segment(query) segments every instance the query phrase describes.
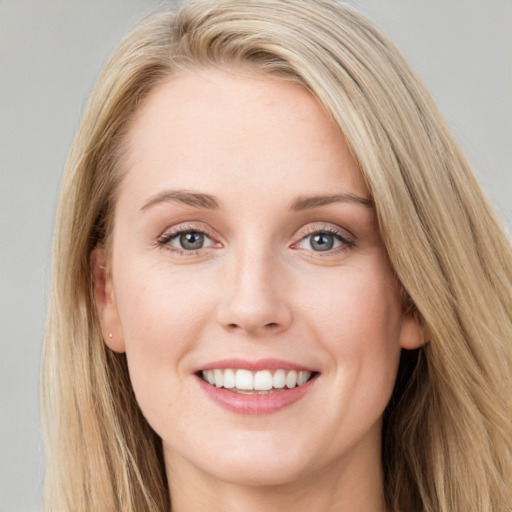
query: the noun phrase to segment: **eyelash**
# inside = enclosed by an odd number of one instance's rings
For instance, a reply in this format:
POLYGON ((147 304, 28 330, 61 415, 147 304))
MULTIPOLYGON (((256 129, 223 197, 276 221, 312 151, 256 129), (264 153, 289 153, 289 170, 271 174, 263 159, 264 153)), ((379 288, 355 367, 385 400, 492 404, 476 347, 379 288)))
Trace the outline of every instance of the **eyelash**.
POLYGON ((189 233, 196 233, 204 236, 215 242, 215 241, 211 233, 207 230, 201 227, 188 225, 181 225, 166 232, 158 238, 157 243, 158 246, 180 256, 192 256, 197 254, 201 251, 209 249, 208 247, 202 247, 196 250, 189 250, 173 246, 170 242, 184 234, 189 233))
MULTIPOLYGON (((299 249, 298 245, 313 235, 324 235, 333 236, 341 245, 341 246, 323 251, 316 251, 307 249, 317 257, 324 257, 338 253, 346 250, 355 247, 355 242, 342 231, 331 226, 312 226, 307 228, 300 236, 299 240, 291 245, 291 248, 299 249)), ((202 251, 210 249, 210 247, 204 247, 194 250, 189 250, 173 246, 170 242, 184 234, 189 233, 196 233, 206 237, 215 243, 213 235, 207 230, 201 227, 188 225, 181 225, 166 232, 158 238, 157 245, 170 251, 175 254, 182 256, 190 256, 198 254, 202 251)))
POLYGON ((302 233, 299 241, 294 243, 291 247, 295 247, 306 239, 315 235, 326 235, 333 236, 341 245, 338 247, 324 251, 311 251, 315 257, 325 257, 345 251, 356 246, 355 240, 342 231, 331 226, 322 225, 322 226, 315 225, 309 227, 302 233))

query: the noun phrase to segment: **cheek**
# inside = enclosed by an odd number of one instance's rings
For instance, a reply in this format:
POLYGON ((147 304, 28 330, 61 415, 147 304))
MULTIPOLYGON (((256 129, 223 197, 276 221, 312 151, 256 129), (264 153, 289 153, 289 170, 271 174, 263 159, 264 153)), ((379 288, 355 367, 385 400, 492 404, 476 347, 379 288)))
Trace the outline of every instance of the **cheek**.
POLYGON ((211 314, 211 299, 202 279, 187 279, 183 272, 174 272, 163 265, 150 266, 146 270, 139 264, 136 271, 125 274, 126 278, 116 284, 119 298, 118 306, 132 383, 137 395, 141 392, 141 387, 149 385, 150 380, 156 384, 168 382, 171 375, 177 375, 184 356, 195 346, 204 326, 203 320, 211 314))
POLYGON ((191 280, 172 272, 164 266, 150 267, 145 272, 142 265, 138 265, 137 271, 124 276, 131 276, 118 283, 118 295, 122 299, 118 305, 126 349, 126 354, 132 387, 142 412, 155 430, 161 434, 177 426, 171 419, 177 410, 181 416, 188 411, 183 404, 192 402, 194 398, 190 394, 190 386, 184 382, 183 362, 199 340, 204 324, 203 319, 211 315, 208 311, 210 299, 201 284, 201 280, 191 280))
POLYGON ((399 296, 391 284, 392 280, 384 279, 381 273, 370 271, 347 273, 330 282, 326 293, 314 293, 304 305, 315 336, 321 343, 320 349, 325 352, 330 363, 326 376, 332 384, 332 394, 329 398, 330 407, 324 411, 328 424, 340 426, 331 431, 330 445, 333 453, 340 455, 345 448, 360 439, 362 432, 366 432, 379 422, 392 394, 399 362, 401 349, 399 343, 401 320, 399 296))
POLYGON ((347 268, 321 286, 312 286, 306 282, 309 292, 307 301, 302 302, 303 316, 308 319, 309 328, 314 331, 314 337, 321 341, 323 350, 327 352, 331 361, 331 370, 340 382, 340 389, 347 389, 347 385, 353 390, 384 390, 385 394, 391 392, 395 379, 400 353, 400 337, 402 317, 399 294, 394 284, 392 274, 384 268, 368 266, 364 268, 347 268))
POLYGON ((301 301, 301 307, 304 316, 308 316, 311 320, 341 351, 345 346, 349 351, 359 346, 398 344, 401 322, 401 310, 399 293, 393 283, 392 274, 379 267, 366 266, 358 268, 343 268, 337 274, 333 273, 323 282, 303 282, 303 289, 296 292, 307 299, 301 301), (357 345, 352 346, 351 340, 357 345))
POLYGON ((202 280, 199 276, 192 279, 183 272, 177 272, 165 266, 156 264, 144 269, 140 264, 134 272, 127 274, 123 280, 117 283, 116 289, 119 293, 118 309, 126 338, 126 342, 130 345, 154 343, 162 343, 167 347, 176 345, 182 337, 183 333, 192 331, 199 326, 198 319, 205 308, 208 300, 208 294, 203 285, 208 280, 202 280))

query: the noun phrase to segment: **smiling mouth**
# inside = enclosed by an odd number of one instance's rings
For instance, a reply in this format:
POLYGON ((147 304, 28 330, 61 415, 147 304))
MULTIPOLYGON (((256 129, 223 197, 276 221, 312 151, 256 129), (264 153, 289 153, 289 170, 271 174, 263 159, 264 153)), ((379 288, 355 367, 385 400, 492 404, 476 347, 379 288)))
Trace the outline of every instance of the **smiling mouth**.
POLYGON ((315 377, 319 373, 308 371, 300 371, 279 369, 275 370, 266 370, 252 371, 245 369, 212 369, 199 371, 197 374, 203 381, 217 388, 223 388, 234 393, 256 395, 262 395, 280 392, 299 387, 305 384, 315 377))

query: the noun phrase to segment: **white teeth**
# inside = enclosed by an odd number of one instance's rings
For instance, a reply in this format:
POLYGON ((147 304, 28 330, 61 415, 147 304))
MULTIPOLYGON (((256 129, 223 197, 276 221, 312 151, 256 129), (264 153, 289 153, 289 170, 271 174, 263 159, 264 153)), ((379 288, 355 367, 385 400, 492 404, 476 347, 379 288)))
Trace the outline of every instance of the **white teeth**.
POLYGON ((217 387, 223 387, 227 389, 233 389, 238 392, 249 392, 254 391, 265 394, 273 389, 293 388, 304 384, 311 378, 312 372, 306 371, 298 371, 292 370, 288 371, 281 369, 275 370, 273 374, 271 370, 261 370, 254 373, 248 370, 242 369, 214 369, 202 371, 203 380, 217 387))
POLYGON ((224 381, 223 371, 219 369, 215 369, 214 372, 214 376, 215 386, 218 387, 223 387, 224 381))
POLYGON ((254 389, 261 391, 268 390, 272 389, 273 385, 273 381, 272 374, 267 370, 262 370, 264 371, 259 371, 255 373, 254 380, 254 389))
POLYGON ((247 370, 237 370, 236 373, 235 384, 237 389, 244 390, 254 390, 254 381, 253 376, 251 371, 247 370))
POLYGON ((288 388, 292 388, 296 386, 297 384, 297 372, 293 370, 292 369, 286 376, 286 385, 288 388))
POLYGON ((308 379, 310 378, 311 374, 310 372, 302 371, 301 370, 298 374, 297 381, 297 385, 299 386, 307 382, 308 379))
POLYGON ((224 370, 224 387, 228 389, 234 388, 235 386, 235 372, 231 369, 228 369, 224 370))
POLYGON ((284 370, 278 370, 274 373, 273 378, 273 387, 279 389, 281 389, 285 387, 286 379, 286 374, 284 370))

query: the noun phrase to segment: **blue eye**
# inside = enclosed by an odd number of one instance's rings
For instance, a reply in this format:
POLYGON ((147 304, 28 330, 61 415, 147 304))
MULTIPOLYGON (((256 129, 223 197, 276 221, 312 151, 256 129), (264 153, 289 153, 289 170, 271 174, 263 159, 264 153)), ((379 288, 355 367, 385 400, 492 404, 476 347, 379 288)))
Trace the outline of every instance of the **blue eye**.
POLYGON ((181 247, 186 250, 196 250, 202 248, 204 244, 205 240, 205 235, 202 233, 192 231, 188 232, 181 233, 171 240, 178 240, 181 247))
POLYGON ((335 237, 331 234, 322 233, 318 233, 307 237, 311 240, 309 242, 312 249, 316 251, 326 251, 332 249, 334 246, 335 241, 335 237))
POLYGON ((302 238, 296 247, 315 252, 326 252, 345 247, 352 247, 356 244, 341 233, 323 229, 324 230, 318 230, 302 238))
POLYGON ((184 228, 179 230, 175 230, 169 233, 164 234, 158 241, 159 245, 167 248, 176 252, 192 253, 193 252, 216 245, 216 242, 209 237, 203 232, 196 229, 184 228))

